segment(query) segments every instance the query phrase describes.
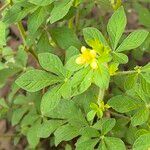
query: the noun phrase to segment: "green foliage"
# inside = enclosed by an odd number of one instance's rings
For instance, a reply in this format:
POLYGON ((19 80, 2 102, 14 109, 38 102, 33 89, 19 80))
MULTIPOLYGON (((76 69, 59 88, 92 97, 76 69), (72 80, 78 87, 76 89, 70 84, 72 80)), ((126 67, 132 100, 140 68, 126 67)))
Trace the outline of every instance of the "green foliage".
POLYGON ((150 27, 148 19, 150 15, 147 8, 149 0, 133 2, 129 2, 102 0, 93 1, 89 0, 85 1, 81 0, 63 0, 59 1, 51 0, 11 0, 1 8, 2 16, 0 20, 0 88, 4 89, 9 86, 8 93, 1 94, 0 101, 0 118, 5 118, 15 129, 14 133, 15 143, 20 142, 19 139, 25 138, 28 143, 24 149, 62 149, 69 150, 73 149, 80 150, 123 150, 127 149, 140 150, 150 150, 150 63, 148 63, 150 43, 149 42, 149 32, 150 27), (138 24, 130 30, 130 25, 131 21, 128 12, 134 9, 137 13, 136 15, 138 24), (10 39, 18 40, 19 46, 12 47, 10 39), (17 34, 13 32, 16 25, 18 29, 17 34))
POLYGON ((107 30, 110 37, 110 41, 111 43, 112 49, 115 50, 122 35, 124 31, 126 24, 127 20, 126 22, 126 18, 125 13, 123 7, 121 7, 113 14, 108 23, 107 30))

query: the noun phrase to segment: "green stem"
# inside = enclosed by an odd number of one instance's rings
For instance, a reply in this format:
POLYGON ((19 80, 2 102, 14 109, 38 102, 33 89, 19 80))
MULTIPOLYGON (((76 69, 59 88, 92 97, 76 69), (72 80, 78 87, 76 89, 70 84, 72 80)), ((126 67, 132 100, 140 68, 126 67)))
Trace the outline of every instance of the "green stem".
POLYGON ((77 9, 77 13, 75 19, 75 26, 76 30, 75 28, 76 32, 78 32, 79 24, 80 16, 80 12, 78 7, 77 9))
POLYGON ((101 89, 100 87, 98 97, 98 101, 97 102, 100 107, 100 103, 103 99, 105 94, 105 89, 101 89))
POLYGON ((9 6, 9 3, 7 3, 3 5, 0 9, 0 13, 9 6))
POLYGON ((116 72, 116 74, 114 74, 114 76, 119 75, 124 75, 137 73, 137 71, 136 70, 132 70, 130 71, 124 71, 116 72))
POLYGON ((30 52, 36 59, 37 61, 38 59, 38 58, 36 54, 32 48, 27 48, 26 39, 26 31, 25 31, 21 21, 17 23, 18 28, 20 32, 23 42, 23 43, 25 47, 26 52, 30 52))
POLYGON ((24 44, 26 46, 27 45, 26 42, 26 33, 23 26, 21 21, 20 20, 17 24, 19 30, 24 44))
POLYGON ((74 27, 74 22, 73 24, 74 20, 74 17, 73 17, 69 19, 68 23, 68 27, 71 29, 75 28, 74 27))
POLYGON ((127 120, 130 120, 130 117, 122 115, 123 114, 119 114, 111 111, 108 111, 109 113, 117 117, 129 119, 127 120))

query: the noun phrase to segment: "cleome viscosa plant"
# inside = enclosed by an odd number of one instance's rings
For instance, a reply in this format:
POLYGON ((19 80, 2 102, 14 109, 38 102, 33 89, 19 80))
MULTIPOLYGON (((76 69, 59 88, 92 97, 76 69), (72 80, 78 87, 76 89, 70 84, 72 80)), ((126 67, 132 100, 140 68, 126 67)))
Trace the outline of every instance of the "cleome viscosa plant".
MULTIPOLYGON (((11 0, 6 2, 1 9, 0 34, 0 84, 1 88, 5 87, 8 83, 8 79, 11 79, 10 88, 8 94, 1 97, 0 102, 1 109, 0 112, 1 118, 7 119, 8 123, 15 128, 13 139, 15 144, 20 143, 22 139, 28 141, 24 149, 57 149, 72 150, 70 149, 83 150, 146 150, 150 150, 150 65, 148 61, 138 61, 136 56, 142 51, 143 52, 141 58, 145 58, 146 53, 148 57, 150 47, 149 36, 149 28, 147 24, 139 27, 135 30, 127 30, 128 24, 126 15, 130 2, 124 2, 120 0, 101 0, 103 1, 81 0, 11 0), (12 45, 9 45, 9 38, 13 37, 13 26, 18 29, 21 40, 16 48, 12 49, 12 45), (99 11, 106 13, 103 16, 99 11), (97 12, 99 20, 97 20, 97 12)), ((141 8, 146 9, 145 4, 138 2, 133 2, 134 9, 141 8)), ((145 10, 148 17, 149 10, 145 10)))

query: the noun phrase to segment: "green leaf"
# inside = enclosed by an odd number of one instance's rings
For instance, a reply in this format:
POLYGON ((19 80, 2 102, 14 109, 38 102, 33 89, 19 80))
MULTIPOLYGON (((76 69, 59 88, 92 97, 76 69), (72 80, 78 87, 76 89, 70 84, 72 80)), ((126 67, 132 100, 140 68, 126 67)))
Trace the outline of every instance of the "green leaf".
POLYGON ((40 53, 38 56, 39 62, 40 64, 43 68, 44 69, 48 71, 52 72, 58 75, 65 76, 65 70, 61 61, 58 56, 50 53, 40 53))
POLYGON ((40 118, 40 117, 36 112, 36 110, 34 109, 32 110, 27 114, 24 116, 21 122, 21 126, 22 128, 30 125, 34 125, 32 124, 40 118))
POLYGON ((95 84, 101 88, 103 89, 103 88, 107 89, 109 84, 110 76, 107 68, 102 64, 101 64, 97 67, 99 68, 94 71, 94 75, 93 79, 95 84))
POLYGON ((28 61, 28 57, 27 53, 24 49, 23 47, 20 47, 18 51, 15 59, 16 59, 16 63, 17 65, 22 67, 26 67, 27 61, 28 61))
POLYGON ((106 46, 107 45, 108 47, 108 45, 105 39, 102 34, 98 29, 91 27, 86 27, 88 28, 84 28, 83 31, 84 38, 87 44, 93 48, 96 48, 94 49, 98 48, 99 44, 102 44, 106 46))
POLYGON ((135 126, 140 125, 144 123, 148 120, 149 116, 149 109, 145 107, 140 109, 134 114, 135 115, 131 118, 131 122, 133 126, 135 126))
POLYGON ((72 126, 68 124, 65 125, 60 127, 54 132, 55 140, 55 145, 57 146, 60 142, 64 141, 68 141, 78 136, 79 134, 79 128, 72 126))
POLYGON ((119 96, 115 96, 111 98, 108 102, 108 106, 109 104, 112 108, 121 113, 129 112, 129 111, 137 109, 143 104, 138 102, 140 101, 131 98, 131 97, 126 96, 122 95, 117 95, 119 96))
POLYGON ((57 45, 61 48, 65 50, 66 50, 71 46, 73 46, 79 48, 81 47, 81 44, 77 36, 74 32, 73 30, 63 26, 64 27, 56 27, 52 29, 51 29, 50 33, 52 37, 52 38, 57 45))
POLYGON ((90 121, 92 121, 94 118, 96 114, 96 111, 92 110, 89 112, 88 112, 87 116, 87 120, 90 121))
POLYGON ((147 64, 141 68, 141 71, 144 72, 150 73, 150 63, 147 64))
POLYGON ((23 74, 16 80, 16 84, 25 90, 31 92, 35 92, 41 90, 43 88, 56 83, 60 80, 55 76, 44 71, 40 70, 34 70, 36 69, 28 71, 27 72, 23 74))
POLYGON ((37 136, 43 138, 47 138, 59 127, 65 122, 61 120, 47 120, 49 121, 45 121, 43 122, 38 130, 37 136))
POLYGON ((29 0, 29 2, 39 6, 44 6, 49 5, 55 1, 56 0, 29 0))
POLYGON ((150 132, 149 134, 145 134, 140 136, 135 142, 133 146, 133 150, 148 150, 150 147, 150 132))
POLYGON ((120 64, 126 64, 128 62, 128 58, 125 54, 121 53, 114 52, 112 53, 114 62, 116 62, 120 64))
POLYGON ((25 2, 19 2, 15 4, 9 9, 7 10, 6 14, 5 14, 3 19, 4 23, 9 24, 11 24, 19 21, 23 19, 29 12, 34 11, 34 9, 36 9, 35 5, 32 4, 24 1, 25 2))
POLYGON ((67 99, 71 97, 71 89, 70 80, 66 81, 61 87, 60 90, 61 94, 64 99, 67 99))
POLYGON ((6 45, 6 28, 5 24, 1 21, 0 22, 0 46, 6 45))
POLYGON ((116 122, 115 119, 111 118, 102 118, 102 120, 100 120, 93 125, 93 127, 97 129, 97 130, 101 130, 101 134, 104 135, 108 133, 108 132, 112 130, 112 129, 115 125, 116 122))
POLYGON ((142 90, 143 90, 146 95, 147 93, 147 96, 149 96, 150 90, 150 83, 149 79, 150 79, 149 77, 150 75, 148 75, 148 74, 144 76, 143 74, 140 74, 139 79, 140 86, 142 90))
POLYGON ((76 55, 74 56, 73 56, 69 59, 65 65, 66 69, 72 72, 74 72, 79 70, 84 67, 82 66, 84 65, 80 65, 76 63, 77 56, 78 58, 79 56, 80 55, 76 55))
POLYGON ((104 140, 104 142, 107 148, 107 150, 126 150, 126 149, 125 145, 121 139, 113 137, 105 137, 104 140))
POLYGON ((80 129, 81 138, 84 137, 82 138, 87 137, 85 138, 99 137, 100 136, 100 132, 96 129, 91 126, 92 127, 89 126, 85 126, 87 127, 82 127, 81 131, 80 129))
POLYGON ((61 19, 66 15, 67 15, 67 14, 69 11, 72 5, 73 1, 74 0, 64 0, 60 2, 55 2, 54 7, 51 13, 50 22, 51 24, 56 22, 57 21, 61 19))
POLYGON ((49 8, 47 7, 40 7, 35 11, 33 11, 35 12, 31 14, 28 19, 28 30, 30 35, 34 35, 34 34, 43 23, 46 19, 46 18, 49 14, 49 8))
POLYGON ((11 121, 13 126, 19 123, 24 114, 27 112, 28 108, 27 107, 23 107, 21 108, 16 109, 13 111, 12 120, 11 121))
POLYGON ((30 127, 27 133, 27 139, 31 148, 35 148, 38 144, 40 140, 40 139, 37 135, 37 133, 39 129, 41 124, 40 125, 40 120, 36 121, 31 127, 31 129, 30 127))
MULTIPOLYGON (((149 28, 150 27, 150 23, 148 18, 150 18, 150 12, 148 8, 144 7, 140 4, 139 3, 135 3, 134 6, 135 9, 138 14, 138 18, 140 23, 145 26, 149 28)), ((148 1, 150 2, 149 0, 148 1)))
POLYGON ((73 125, 79 127, 87 126, 87 122, 84 115, 80 109, 73 101, 67 100, 62 99, 58 105, 57 105, 55 109, 48 113, 47 116, 49 116, 51 118, 66 119, 73 125))
POLYGON ((121 43, 121 44, 117 49, 116 51, 119 52, 125 51, 137 48, 138 47, 144 42, 147 37, 149 33, 145 30, 138 30, 133 32, 121 43))
POLYGON ((37 44, 37 51, 38 55, 40 53, 50 52, 53 52, 53 48, 51 44, 50 43, 48 35, 45 31, 44 33, 41 34, 43 35, 41 35, 37 44))
POLYGON ((52 89, 45 93, 43 97, 42 98, 41 107, 41 111, 43 115, 47 114, 56 107, 61 99, 61 95, 59 89, 60 91, 60 86, 56 86, 56 87, 52 89))
POLYGON ((73 95, 77 95, 82 93, 87 90, 90 86, 92 82, 93 76, 93 71, 88 69, 89 68, 84 68, 86 69, 82 69, 75 73, 72 79, 70 84, 71 84, 72 89, 73 93, 73 95))
POLYGON ((65 61, 66 62, 72 57, 76 55, 76 57, 79 53, 79 51, 76 47, 72 46, 71 46, 66 50, 66 54, 65 61))
POLYGON ((125 90, 129 90, 133 88, 134 88, 135 84, 136 85, 138 77, 138 74, 136 73, 134 74, 127 75, 126 80, 125 78, 124 86, 125 90))
POLYGON ((124 10, 123 6, 122 8, 121 6, 119 9, 115 11, 115 12, 109 20, 107 27, 107 29, 110 39, 112 48, 114 49, 112 50, 115 50, 122 35, 125 29, 126 23, 127 22, 126 17, 124 10))
POLYGON ((0 98, 0 106, 4 107, 5 108, 9 108, 5 100, 6 99, 0 98))
POLYGON ((80 140, 80 139, 77 141, 76 146, 76 150, 86 150, 84 149, 89 150, 93 150, 95 146, 98 142, 99 139, 85 139, 87 138, 80 140))

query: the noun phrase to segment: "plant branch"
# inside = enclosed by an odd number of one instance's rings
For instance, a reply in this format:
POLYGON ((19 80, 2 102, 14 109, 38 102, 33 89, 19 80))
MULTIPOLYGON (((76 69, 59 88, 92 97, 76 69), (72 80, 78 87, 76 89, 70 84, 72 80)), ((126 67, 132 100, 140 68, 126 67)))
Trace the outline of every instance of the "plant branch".
POLYGON ((25 45, 25 50, 26 52, 30 52, 36 59, 37 61, 38 59, 38 58, 36 54, 32 48, 27 48, 26 39, 26 31, 25 31, 21 21, 20 20, 17 24, 19 30, 23 41, 24 47, 25 45))
POLYGON ((119 75, 124 75, 137 73, 137 71, 136 70, 132 70, 130 71, 124 71, 116 72, 116 74, 114 74, 114 76, 119 75))
POLYGON ((0 13, 9 6, 9 3, 7 3, 3 5, 0 9, 0 13))
POLYGON ((24 44, 26 47, 26 33, 23 26, 21 21, 20 20, 17 24, 19 30, 24 44))
POLYGON ((122 115, 123 114, 119 114, 115 112, 113 112, 109 110, 108 111, 109 113, 117 117, 125 118, 129 120, 130 120, 130 117, 122 115))
POLYGON ((101 104, 99 103, 103 100, 105 92, 105 89, 101 89, 100 87, 98 97, 98 101, 97 102, 99 106, 101 104))

